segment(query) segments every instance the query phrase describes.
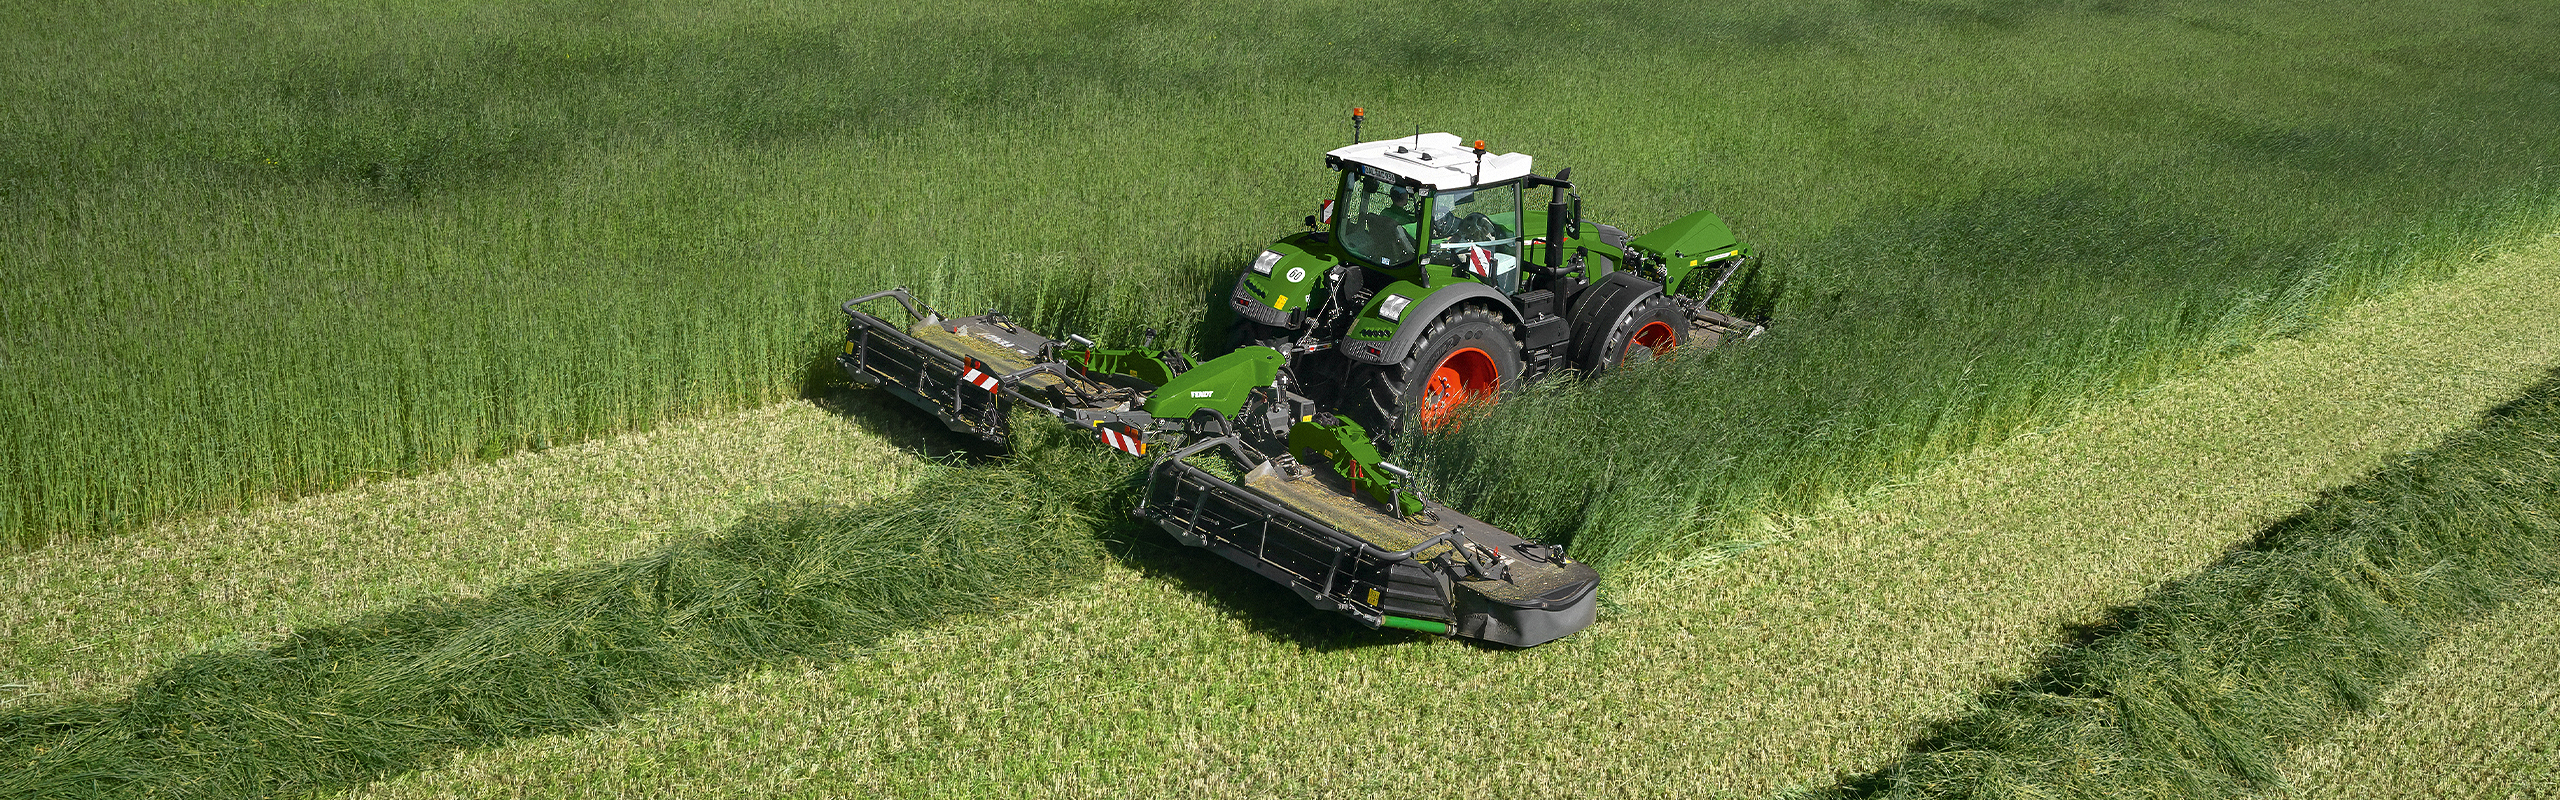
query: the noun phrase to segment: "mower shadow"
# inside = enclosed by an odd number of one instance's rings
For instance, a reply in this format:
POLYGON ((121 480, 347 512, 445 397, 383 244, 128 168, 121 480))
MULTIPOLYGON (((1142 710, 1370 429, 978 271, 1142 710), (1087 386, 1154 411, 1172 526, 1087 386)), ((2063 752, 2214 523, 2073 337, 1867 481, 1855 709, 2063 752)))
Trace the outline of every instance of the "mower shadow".
POLYGON ((807 402, 879 439, 909 448, 931 460, 982 466, 1003 455, 1003 449, 948 429, 925 412, 885 390, 838 384, 817 395, 803 397, 807 402))
MULTIPOLYGON (((1314 608, 1290 590, 1207 550, 1181 545, 1156 526, 1132 518, 1109 525, 1102 533, 1106 549, 1120 565, 1141 574, 1147 580, 1167 583, 1215 608, 1219 613, 1242 622, 1254 635, 1311 652, 1330 652, 1417 644, 1436 637, 1421 633, 1387 629, 1368 629, 1339 614, 1314 608)), ((1480 649, 1503 650, 1508 648, 1481 644, 1480 649)))

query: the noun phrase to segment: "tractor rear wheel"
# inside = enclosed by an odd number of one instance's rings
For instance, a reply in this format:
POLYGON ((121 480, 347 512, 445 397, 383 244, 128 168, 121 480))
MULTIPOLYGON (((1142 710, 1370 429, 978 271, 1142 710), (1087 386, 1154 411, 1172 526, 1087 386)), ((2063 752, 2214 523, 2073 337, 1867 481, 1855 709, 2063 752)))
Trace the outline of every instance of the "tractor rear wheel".
POLYGON ((1408 421, 1423 431, 1436 431, 1454 423, 1463 409, 1475 404, 1492 402, 1516 379, 1521 370, 1520 347, 1513 329, 1499 314, 1480 306, 1468 305, 1432 321, 1401 363, 1366 370, 1361 384, 1367 401, 1355 404, 1362 423, 1385 435, 1401 430, 1408 421))
POLYGON ((1625 364, 1647 362, 1670 355, 1686 342, 1690 327, 1687 313, 1675 302, 1659 293, 1634 303, 1607 334, 1593 341, 1599 349, 1587 363, 1594 365, 1594 372, 1603 372, 1625 364))

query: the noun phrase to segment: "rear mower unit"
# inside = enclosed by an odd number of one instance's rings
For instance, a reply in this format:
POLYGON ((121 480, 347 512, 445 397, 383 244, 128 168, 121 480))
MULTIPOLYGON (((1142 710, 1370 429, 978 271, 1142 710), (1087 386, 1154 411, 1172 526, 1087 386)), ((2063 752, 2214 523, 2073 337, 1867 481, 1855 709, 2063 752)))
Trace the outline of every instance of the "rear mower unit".
POLYGON ((999 446, 1007 443, 1009 414, 1024 407, 1091 430, 1108 446, 1153 460, 1137 516, 1288 588, 1317 608, 1341 613, 1368 627, 1394 627, 1526 647, 1569 635, 1593 622, 1599 574, 1555 546, 1520 537, 1415 493, 1410 473, 1381 457, 1382 440, 1410 423, 1428 429, 1451 423, 1461 406, 1492 400, 1520 382, 1564 370, 1596 371, 1669 354, 1684 343, 1755 337, 1762 326, 1707 307, 1749 255, 1720 218, 1702 211, 1640 237, 1581 219, 1567 169, 1550 178, 1530 173, 1530 156, 1462 147, 1447 133, 1345 146, 1325 155, 1338 187, 1303 231, 1266 248, 1239 279, 1231 298, 1239 319, 1230 353, 1201 362, 1164 348, 1105 348, 1082 336, 1051 339, 997 313, 947 318, 898 288, 849 300, 842 368, 856 382, 885 388, 958 430, 999 446), (1553 190, 1543 213, 1520 205, 1531 187, 1553 190))

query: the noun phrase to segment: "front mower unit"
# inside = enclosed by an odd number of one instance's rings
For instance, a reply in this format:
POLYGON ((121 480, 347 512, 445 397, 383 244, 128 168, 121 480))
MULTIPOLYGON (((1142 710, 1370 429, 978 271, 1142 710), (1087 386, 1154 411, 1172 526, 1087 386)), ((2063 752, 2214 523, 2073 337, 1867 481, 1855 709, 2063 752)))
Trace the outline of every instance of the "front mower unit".
POLYGON ((1594 621, 1598 575, 1591 567, 1566 557, 1563 549, 1531 542, 1419 496, 1401 492, 1384 503, 1327 466, 1283 458, 1263 460, 1232 482, 1187 460, 1211 448, 1228 448, 1241 463, 1252 457, 1235 438, 1223 438, 1190 445, 1160 461, 1150 473, 1146 497, 1134 514, 1158 524, 1183 544, 1205 548, 1290 589, 1317 609, 1342 613, 1369 627, 1394 627, 1526 647, 1544 643, 1585 628, 1594 621), (1406 499, 1417 513, 1400 513, 1406 499))
POLYGON ((1146 393, 1188 367, 1187 362, 1141 351, 1087 347, 1079 352, 1025 329, 998 313, 949 319, 919 305, 902 287, 857 298, 842 305, 849 321, 844 352, 836 358, 841 368, 857 383, 879 386, 931 413, 952 429, 1000 446, 1008 442, 1007 416, 1013 403, 1023 403, 1082 427, 1095 429, 1116 447, 1141 455, 1148 432, 1162 426, 1140 407, 1146 393), (906 312, 907 324, 897 324, 856 307, 883 298, 895 300, 906 312))
POLYGON ((884 388, 942 420, 950 428, 1001 446, 1009 441, 1008 414, 1019 404, 1094 431, 1103 443, 1130 454, 1155 456, 1136 516, 1154 521, 1183 543, 1211 550, 1293 590, 1317 608, 1345 614, 1367 626, 1403 628, 1521 646, 1543 643, 1587 627, 1593 621, 1598 574, 1556 548, 1529 541, 1413 493, 1403 470, 1383 460, 1362 425, 1322 412, 1285 377, 1285 355, 1269 347, 1249 346, 1195 366, 1177 352, 1103 349, 1080 337, 1053 341, 996 314, 944 319, 899 288, 847 301, 847 341, 838 364, 856 381, 884 388), (882 298, 895 300, 908 315, 903 326, 858 308, 882 298), (1194 462, 1223 457, 1233 481, 1194 462))

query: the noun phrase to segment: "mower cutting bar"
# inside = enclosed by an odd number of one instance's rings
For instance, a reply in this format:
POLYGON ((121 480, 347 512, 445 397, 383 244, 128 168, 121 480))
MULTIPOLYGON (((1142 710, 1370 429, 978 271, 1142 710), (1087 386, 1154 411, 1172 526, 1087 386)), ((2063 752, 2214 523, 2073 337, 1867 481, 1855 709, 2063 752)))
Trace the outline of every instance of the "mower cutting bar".
POLYGON ((912 297, 899 288, 849 300, 842 306, 849 319, 846 352, 836 359, 849 377, 858 382, 877 385, 934 414, 952 430, 969 433, 999 445, 1007 439, 1006 414, 1010 396, 993 368, 927 345, 886 320, 856 309, 856 305, 886 297, 897 300, 918 323, 930 323, 934 319, 916 307, 912 297))
MULTIPOLYGON (((1140 517, 1152 519, 1184 544, 1208 549, 1294 591, 1316 608, 1343 613, 1376 628, 1386 615, 1456 624, 1448 585, 1414 557, 1422 551, 1446 548, 1447 535, 1433 537, 1401 552, 1390 552, 1361 541, 1176 457, 1163 460, 1152 473, 1140 517)), ((1184 449, 1192 453, 1214 441, 1184 449)))

